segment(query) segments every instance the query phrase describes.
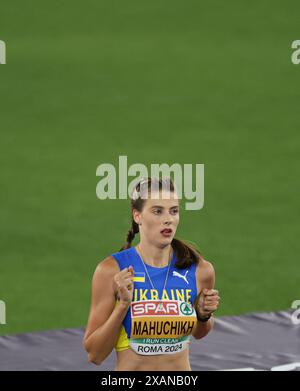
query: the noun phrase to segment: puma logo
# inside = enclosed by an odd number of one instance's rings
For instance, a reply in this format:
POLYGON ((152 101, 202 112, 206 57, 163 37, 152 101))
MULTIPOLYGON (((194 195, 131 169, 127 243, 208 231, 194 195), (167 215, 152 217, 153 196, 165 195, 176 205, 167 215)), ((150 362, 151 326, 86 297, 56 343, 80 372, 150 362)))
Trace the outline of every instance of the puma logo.
POLYGON ((184 279, 187 284, 189 284, 188 280, 187 280, 186 276, 188 272, 188 269, 185 274, 186 275, 182 275, 176 271, 173 271, 173 276, 174 276, 184 279))

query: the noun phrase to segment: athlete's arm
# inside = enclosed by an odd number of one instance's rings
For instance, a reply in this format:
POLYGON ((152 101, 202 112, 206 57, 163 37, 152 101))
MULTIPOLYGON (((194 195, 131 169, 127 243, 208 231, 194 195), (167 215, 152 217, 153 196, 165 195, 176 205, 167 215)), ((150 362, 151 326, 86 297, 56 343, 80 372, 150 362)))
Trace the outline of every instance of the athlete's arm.
POLYGON ((120 270, 114 258, 110 256, 98 264, 94 273, 92 283, 92 294, 89 318, 85 333, 83 340, 83 345, 88 354, 89 361, 93 362, 94 364, 99 365, 111 352, 116 344, 119 332, 124 318, 130 305, 125 303, 121 302, 115 307, 117 289, 114 282, 114 277, 120 270))
MULTIPOLYGON (((209 262, 205 260, 201 260, 197 266, 196 273, 198 292, 202 290, 207 289, 210 291, 209 294, 216 294, 218 295, 217 291, 214 293, 215 277, 215 273, 213 265, 209 262)), ((200 339, 206 336, 210 332, 213 327, 214 321, 213 316, 206 322, 198 321, 192 332, 195 339, 200 339)), ((208 299, 207 308, 210 310, 214 310, 215 306, 210 306, 209 304, 210 296, 205 296, 209 298, 208 299)))

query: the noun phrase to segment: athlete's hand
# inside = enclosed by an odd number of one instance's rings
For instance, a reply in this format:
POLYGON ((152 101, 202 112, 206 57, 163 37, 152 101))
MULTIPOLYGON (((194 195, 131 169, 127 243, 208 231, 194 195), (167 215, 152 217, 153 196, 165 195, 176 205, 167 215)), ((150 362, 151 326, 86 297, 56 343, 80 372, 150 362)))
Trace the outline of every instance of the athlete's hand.
POLYGON ((214 289, 210 289, 204 288, 197 297, 195 301, 195 308, 200 317, 206 317, 210 315, 217 310, 219 303, 220 300, 219 291, 214 289))
POLYGON ((117 294, 120 301, 127 304, 131 304, 133 296, 133 291, 134 285, 133 281, 134 271, 133 267, 130 264, 129 268, 126 268, 121 271, 114 276, 114 281, 116 285, 117 289, 117 294))

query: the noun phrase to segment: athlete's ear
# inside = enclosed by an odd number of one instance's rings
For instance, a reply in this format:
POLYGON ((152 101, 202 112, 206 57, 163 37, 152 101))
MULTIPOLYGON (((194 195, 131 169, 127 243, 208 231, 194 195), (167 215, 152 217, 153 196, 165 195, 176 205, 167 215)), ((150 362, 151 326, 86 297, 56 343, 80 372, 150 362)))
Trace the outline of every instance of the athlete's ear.
POLYGON ((133 209, 132 213, 133 219, 136 223, 140 225, 141 223, 140 219, 140 215, 139 211, 138 211, 135 209, 133 209))

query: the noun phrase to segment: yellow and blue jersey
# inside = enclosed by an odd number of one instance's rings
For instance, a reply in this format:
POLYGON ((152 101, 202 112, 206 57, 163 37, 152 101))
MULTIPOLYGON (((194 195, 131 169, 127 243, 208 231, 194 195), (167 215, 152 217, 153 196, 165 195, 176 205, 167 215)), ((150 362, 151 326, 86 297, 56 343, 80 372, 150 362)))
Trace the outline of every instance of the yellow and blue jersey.
POLYGON ((135 247, 131 248, 112 254, 118 263, 120 271, 132 265, 134 272, 134 289, 132 302, 123 321, 117 343, 115 347, 116 351, 121 351, 130 348, 138 354, 148 355, 176 353, 185 349, 190 341, 190 337, 197 320, 196 314, 193 304, 197 295, 196 274, 196 265, 192 264, 189 268, 179 269, 174 266, 177 258, 174 250, 165 290, 162 292, 169 265, 159 268, 143 263, 135 247), (155 289, 153 289, 146 272, 146 267, 155 289))

